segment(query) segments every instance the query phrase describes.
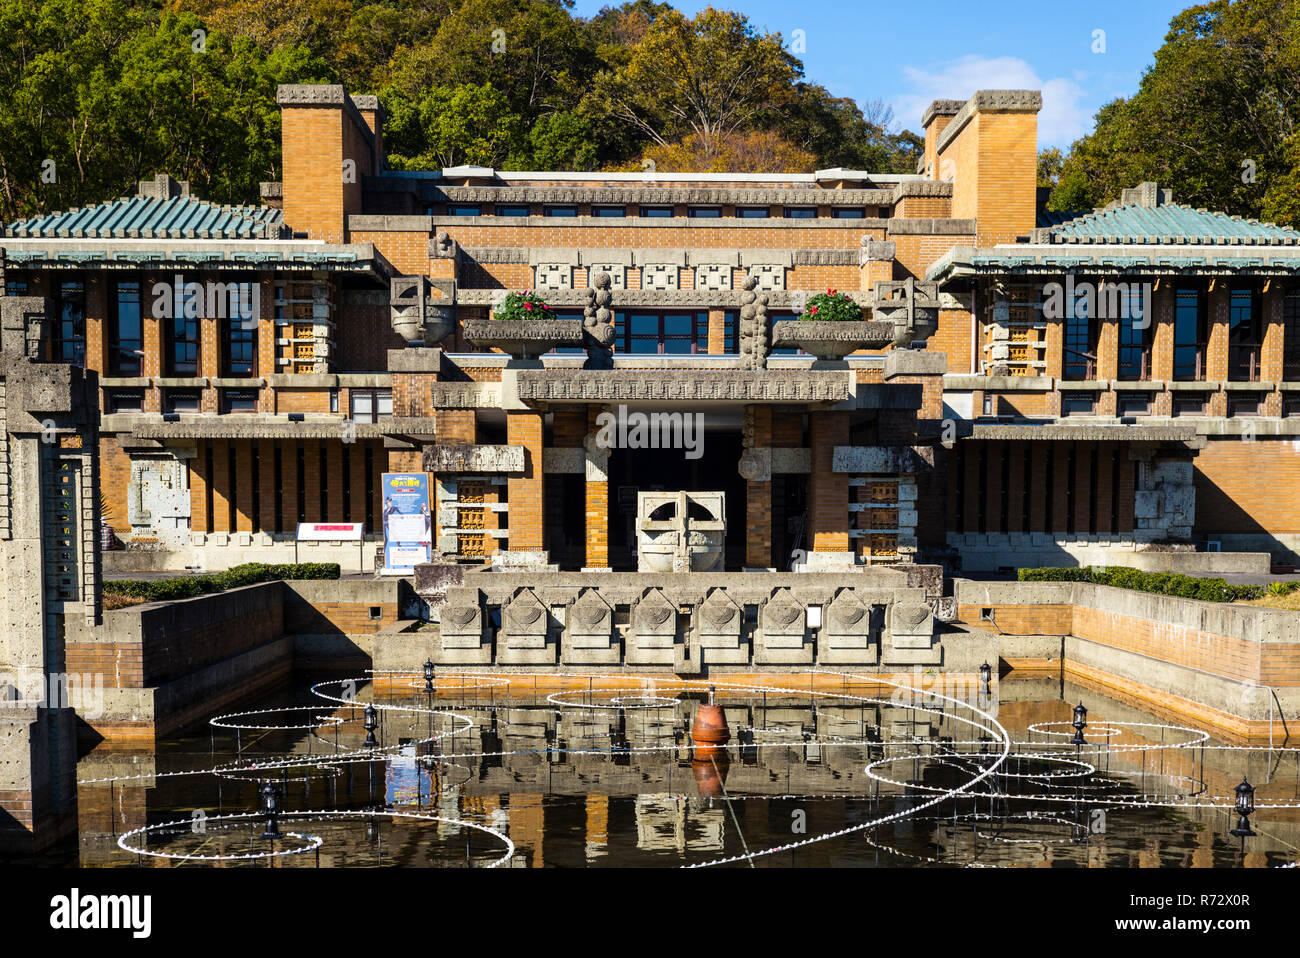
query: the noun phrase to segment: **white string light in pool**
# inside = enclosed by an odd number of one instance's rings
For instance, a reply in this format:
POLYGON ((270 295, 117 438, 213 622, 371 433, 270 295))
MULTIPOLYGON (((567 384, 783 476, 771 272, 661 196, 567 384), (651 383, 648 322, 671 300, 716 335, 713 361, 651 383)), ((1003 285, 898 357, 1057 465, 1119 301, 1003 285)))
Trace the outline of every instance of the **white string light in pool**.
MULTIPOLYGON (((300 840, 305 844, 289 848, 272 848, 265 851, 226 854, 222 853, 210 854, 169 852, 131 844, 133 838, 154 834, 167 835, 172 828, 176 834, 194 834, 192 818, 154 825, 144 826, 124 833, 118 840, 118 846, 129 853, 162 859, 207 862, 248 861, 302 854, 320 848, 325 841, 319 836, 285 832, 280 837, 300 840)), ((315 810, 284 812, 277 816, 277 823, 288 823, 303 820, 349 820, 369 818, 391 818, 435 823, 474 830, 491 836, 504 844, 506 852, 483 867, 496 868, 513 858, 515 846, 509 837, 496 829, 470 821, 429 813, 383 809, 379 810, 315 810)), ((266 819, 265 813, 232 813, 205 817, 203 835, 208 835, 214 823, 246 822, 266 819)), ((234 824, 228 826, 233 837, 234 824)))

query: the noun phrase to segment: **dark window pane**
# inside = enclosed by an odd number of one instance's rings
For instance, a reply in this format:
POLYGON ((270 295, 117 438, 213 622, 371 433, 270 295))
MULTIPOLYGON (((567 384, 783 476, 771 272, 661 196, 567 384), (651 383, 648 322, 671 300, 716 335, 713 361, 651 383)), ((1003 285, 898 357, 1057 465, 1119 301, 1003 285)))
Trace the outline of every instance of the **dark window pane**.
POLYGON ((141 291, 139 282, 116 282, 110 306, 112 310, 110 322, 109 369, 112 374, 124 376, 140 375, 142 367, 143 346, 142 333, 141 291))
POLYGON ((59 284, 59 299, 52 360, 56 362, 83 365, 85 357, 85 297, 83 284, 79 281, 65 281, 59 284))
POLYGON ((786 218, 816 218, 816 208, 809 207, 786 207, 784 212, 786 218))
POLYGON ((769 211, 767 207, 741 207, 737 209, 737 215, 741 218, 769 218, 769 211))
POLYGON ((688 215, 693 218, 720 218, 721 214, 721 209, 717 207, 690 207, 688 211, 688 215))
POLYGON ((624 217, 626 214, 625 208, 621 206, 598 206, 593 208, 593 214, 598 217, 624 217))
POLYGON ((577 206, 550 206, 545 208, 545 215, 552 217, 577 217, 577 206))
POLYGON ((450 214, 454 216, 480 216, 480 210, 479 206, 460 205, 450 207, 450 214))
POLYGON ((833 212, 834 218, 860 219, 865 218, 865 210, 861 208, 835 208, 833 212))
POLYGON ((496 207, 496 213, 498 216, 521 217, 525 217, 529 215, 529 207, 525 205, 502 205, 496 207))
POLYGON ((673 212, 671 207, 641 207, 640 213, 642 217, 657 218, 667 218, 671 217, 673 212))

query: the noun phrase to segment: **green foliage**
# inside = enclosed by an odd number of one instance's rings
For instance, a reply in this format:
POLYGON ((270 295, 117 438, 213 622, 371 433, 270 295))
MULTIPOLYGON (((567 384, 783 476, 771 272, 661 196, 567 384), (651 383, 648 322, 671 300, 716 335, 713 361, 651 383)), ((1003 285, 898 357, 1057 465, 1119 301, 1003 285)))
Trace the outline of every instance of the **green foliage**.
POLYGON ((493 310, 493 319, 504 321, 535 320, 547 320, 556 318, 551 306, 537 293, 533 291, 508 293, 501 305, 493 310))
POLYGON ((1017 571, 1018 581, 1058 581, 1085 582, 1144 592, 1215 602, 1231 602, 1239 600, 1261 598, 1265 593, 1263 586, 1227 584, 1222 578, 1206 578, 1174 573, 1148 572, 1126 567, 1080 567, 1076 568, 1022 568, 1017 571))
POLYGON ((136 182, 161 171, 191 182, 193 194, 221 203, 257 203, 259 182, 280 179, 280 119, 274 96, 279 83, 343 82, 352 93, 378 92, 388 113, 384 137, 393 169, 430 169, 465 162, 507 168, 593 170, 634 163, 652 146, 675 146, 694 133, 708 146, 728 134, 770 134, 815 157, 817 167, 845 166, 881 172, 913 172, 921 141, 911 132, 893 132, 893 116, 878 102, 859 105, 802 80, 802 63, 783 48, 779 35, 760 33, 740 14, 708 8, 689 20, 666 4, 635 0, 582 19, 552 0, 0 0, 0 221, 100 202, 133 192, 136 182), (52 160, 55 182, 41 181, 52 160))
POLYGON ((862 310, 848 295, 832 289, 825 293, 817 294, 809 298, 804 312, 798 317, 802 321, 820 321, 835 322, 858 321, 862 320, 862 310))
POLYGON ((221 572, 164 579, 140 580, 110 580, 103 583, 103 594, 141 598, 151 602, 170 601, 189 598, 258 583, 279 580, 308 580, 339 579, 341 567, 336 563, 315 563, 281 564, 246 563, 221 572))
POLYGON ((1286 596, 1300 589, 1300 582, 1294 581, 1278 581, 1270 583, 1267 587, 1267 594, 1275 596, 1286 596))
POLYGON ((250 40, 209 29, 200 46, 194 34, 205 25, 194 13, 161 12, 156 3, 100 0, 85 5, 68 0, 0 0, 0 221, 111 199, 133 190, 135 182, 162 171, 190 181, 195 193, 219 202, 245 202, 256 198, 258 181, 278 178, 279 112, 274 101, 277 83, 325 81, 332 77, 324 62, 300 45, 262 51, 250 40))
POLYGON ((1169 32, 1134 96, 1109 103, 1096 115, 1094 132, 1073 144, 1048 205, 1055 210, 1087 210, 1118 198, 1119 190, 1150 179, 1172 190, 1176 202, 1300 226, 1300 142, 1295 131, 1300 128, 1300 0, 1217 0, 1183 10, 1171 20, 1169 32))

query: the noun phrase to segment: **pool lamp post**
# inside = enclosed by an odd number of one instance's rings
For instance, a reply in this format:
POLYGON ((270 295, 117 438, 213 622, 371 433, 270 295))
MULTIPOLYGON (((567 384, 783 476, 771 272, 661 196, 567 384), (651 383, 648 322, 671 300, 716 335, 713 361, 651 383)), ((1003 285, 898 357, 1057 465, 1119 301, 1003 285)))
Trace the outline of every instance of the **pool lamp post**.
POLYGON ((278 817, 282 795, 280 788, 272 782, 268 781, 261 789, 262 811, 267 817, 267 824, 262 839, 273 840, 282 837, 278 829, 278 817))
POLYGON ((373 704, 368 704, 364 712, 363 726, 368 734, 363 744, 366 748, 378 747, 378 743, 374 734, 378 724, 378 713, 373 704))
POLYGON ((1250 836, 1257 836, 1250 825, 1249 818, 1255 808, 1253 797, 1255 790, 1247 780, 1244 775, 1242 782, 1235 787, 1236 800, 1235 810, 1240 818, 1236 826, 1229 833, 1240 838, 1243 852, 1244 852, 1244 838, 1250 836))
POLYGON ((985 694, 991 694, 991 667, 986 660, 979 668, 980 681, 983 683, 985 694))
POLYGON ((1075 730, 1075 734, 1072 740, 1072 744, 1079 746, 1087 744, 1083 736, 1083 730, 1086 726, 1087 710, 1081 701, 1073 710, 1073 720, 1072 724, 1075 730))
POLYGON ((425 662, 423 668, 423 672, 425 683, 425 689, 426 693, 432 694, 434 691, 433 681, 435 676, 435 666, 431 659, 425 662))

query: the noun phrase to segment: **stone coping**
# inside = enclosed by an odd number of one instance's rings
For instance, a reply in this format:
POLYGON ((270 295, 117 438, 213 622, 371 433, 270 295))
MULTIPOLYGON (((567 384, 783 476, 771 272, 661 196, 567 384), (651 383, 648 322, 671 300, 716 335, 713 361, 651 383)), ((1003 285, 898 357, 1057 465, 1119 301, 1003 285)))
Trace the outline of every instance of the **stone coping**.
POLYGON ((835 404, 853 399, 857 388, 852 371, 786 370, 658 370, 653 377, 628 376, 626 372, 589 370, 521 370, 516 373, 518 398, 527 403, 570 402, 689 402, 712 401, 740 403, 806 403, 835 404))
MULTIPOLYGON (((341 439, 345 420, 342 416, 290 422, 283 418, 252 414, 236 414, 217 416, 196 414, 194 419, 171 422, 156 420, 135 421, 131 431, 134 438, 160 440, 183 439, 341 439)), ((375 423, 352 423, 356 438, 380 438, 409 435, 431 436, 435 434, 435 419, 422 417, 394 417, 375 423)))
POLYGON ((970 438, 980 440, 1013 440, 1017 439, 1058 440, 1185 441, 1197 439, 1197 429, 1190 424, 1178 424, 1172 421, 1137 424, 1114 422, 1073 423, 1053 421, 1040 424, 1026 423, 1010 424, 977 422, 972 424, 970 438))

